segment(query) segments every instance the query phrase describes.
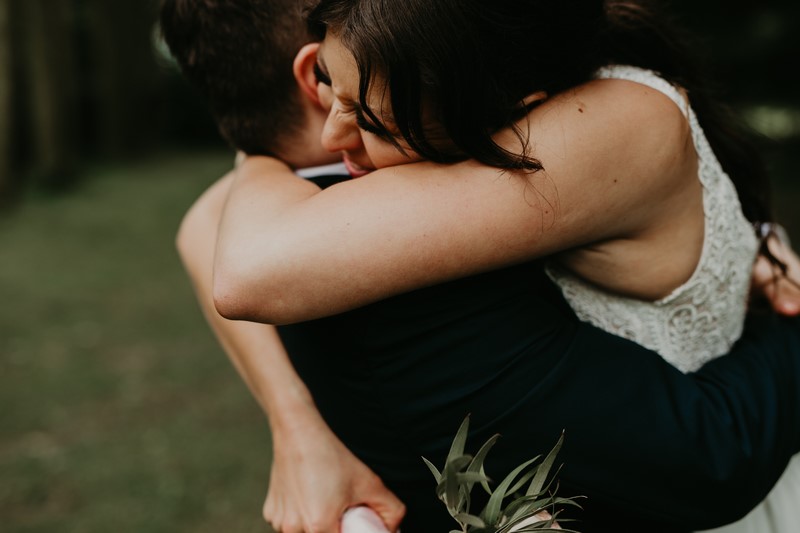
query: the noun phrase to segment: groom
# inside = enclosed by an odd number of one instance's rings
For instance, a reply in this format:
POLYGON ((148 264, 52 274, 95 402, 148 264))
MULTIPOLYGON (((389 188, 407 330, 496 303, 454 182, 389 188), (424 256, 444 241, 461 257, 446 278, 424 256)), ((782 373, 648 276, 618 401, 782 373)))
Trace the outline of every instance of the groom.
MULTIPOLYGON (((580 488, 592 503, 625 510, 645 524, 683 523, 688 531, 734 520, 760 501, 780 474, 789 457, 800 448, 800 333, 764 316, 752 323, 731 357, 721 358, 691 377, 676 374, 655 354, 584 324, 577 324, 556 293, 539 297, 535 305, 565 320, 560 332, 566 353, 551 354, 564 361, 559 372, 544 379, 549 395, 542 411, 543 426, 558 426, 585 403, 609 413, 608 420, 598 420, 569 435, 570 457, 582 457, 580 488), (683 464, 669 476, 643 486, 642 464, 683 464), (749 446, 749 454, 728 437, 733 426, 749 446), (617 465, 613 479, 605 475, 607 464, 617 465), (630 374, 636 368, 635 384, 620 378, 630 374), (597 354, 611 354, 600 362, 597 354)), ((313 68, 315 46, 305 30, 298 0, 167 0, 162 11, 162 25, 166 39, 188 77, 204 91, 224 136, 236 147, 251 154, 263 153, 280 157, 296 168, 332 162, 336 157, 326 154, 317 141, 325 115, 316 96, 313 68)), ((337 531, 339 517, 345 508, 363 503, 377 510, 392 531, 405 513, 402 504, 369 468, 343 445, 318 412, 312 395, 296 373, 274 328, 266 325, 223 320, 214 310, 210 294, 215 235, 230 176, 213 185, 187 213, 178 236, 178 247, 208 319, 236 367, 268 415, 274 442, 273 469, 263 514, 280 531, 337 531)), ((335 320, 296 325, 282 330, 291 353, 302 352, 305 360, 334 355, 350 348, 355 336, 342 333, 359 331, 364 314, 352 313, 335 320), (320 330, 330 342, 320 345, 320 330)), ((433 482, 420 499, 434 500, 433 482)))
MULTIPOLYGON (((300 0, 163 0, 161 10, 161 32, 185 75, 205 96, 222 136, 241 153, 275 155, 322 185, 350 177, 341 169, 328 166, 341 161, 341 156, 324 151, 318 139, 327 114, 320 105, 313 71, 316 47, 306 29, 300 0)), ((378 511, 391 530, 395 530, 405 514, 404 505, 363 462, 353 455, 331 431, 315 407, 312 396, 293 368, 274 326, 225 320, 215 310, 211 294, 212 268, 218 222, 233 175, 233 171, 213 184, 194 204, 184 218, 177 239, 177 248, 197 293, 200 306, 226 353, 268 417, 273 443, 273 461, 268 492, 263 511, 265 519, 280 531, 338 531, 339 519, 347 508, 361 503, 378 511)))

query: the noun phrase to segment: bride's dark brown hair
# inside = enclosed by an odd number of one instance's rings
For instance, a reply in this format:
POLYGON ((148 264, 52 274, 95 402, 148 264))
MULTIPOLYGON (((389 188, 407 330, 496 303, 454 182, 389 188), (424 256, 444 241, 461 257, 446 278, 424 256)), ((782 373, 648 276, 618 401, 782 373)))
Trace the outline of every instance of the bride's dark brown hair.
POLYGON ((769 221, 767 182, 759 157, 721 104, 711 97, 691 58, 686 41, 655 2, 629 0, 322 0, 309 10, 310 29, 321 39, 327 30, 336 34, 353 54, 360 73, 359 99, 365 113, 389 140, 393 137, 366 101, 371 89, 388 95, 394 124, 406 143, 424 158, 438 162, 452 162, 469 158, 506 170, 541 171, 541 162, 526 153, 527 139, 519 130, 520 151, 508 151, 491 138, 499 129, 511 127, 535 104, 525 104, 526 96, 542 91, 551 96, 589 81, 600 66, 623 63, 653 70, 686 90, 714 151, 736 186, 746 215, 751 221, 769 221), (431 117, 438 127, 431 136, 431 117))

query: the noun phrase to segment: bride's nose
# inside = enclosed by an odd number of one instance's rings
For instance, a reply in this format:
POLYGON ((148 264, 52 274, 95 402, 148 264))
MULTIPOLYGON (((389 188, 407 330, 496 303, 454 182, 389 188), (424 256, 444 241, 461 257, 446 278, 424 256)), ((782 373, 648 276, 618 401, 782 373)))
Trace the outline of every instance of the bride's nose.
POLYGON ((329 113, 323 128, 321 140, 324 148, 330 152, 353 151, 360 149, 363 145, 359 129, 351 117, 345 116, 337 110, 335 105, 329 113))

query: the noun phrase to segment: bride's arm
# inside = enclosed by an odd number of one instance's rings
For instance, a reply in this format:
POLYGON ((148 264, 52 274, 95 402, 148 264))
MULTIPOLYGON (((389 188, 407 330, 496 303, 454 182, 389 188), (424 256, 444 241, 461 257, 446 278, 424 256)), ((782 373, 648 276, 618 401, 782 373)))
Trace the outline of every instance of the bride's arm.
POLYGON ((692 173, 684 167, 691 157, 680 157, 680 150, 687 146, 688 128, 679 110, 666 97, 637 84, 615 81, 594 82, 544 104, 531 114, 532 149, 547 171, 522 176, 468 162, 450 166, 421 163, 391 168, 320 191, 295 177, 281 162, 267 158, 249 158, 240 169, 230 193, 221 224, 215 264, 214 295, 216 307, 226 317, 277 323, 298 321, 343 311, 390 295, 589 243, 640 234, 657 217, 681 217, 680 213, 664 211, 681 188, 679 180, 692 173))

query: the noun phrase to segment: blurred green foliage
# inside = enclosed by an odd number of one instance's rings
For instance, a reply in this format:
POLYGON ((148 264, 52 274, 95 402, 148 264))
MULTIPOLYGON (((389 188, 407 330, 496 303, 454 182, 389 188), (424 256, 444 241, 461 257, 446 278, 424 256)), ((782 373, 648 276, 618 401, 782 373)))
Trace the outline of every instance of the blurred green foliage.
POLYGON ((180 217, 200 191, 226 170, 231 160, 227 152, 146 158, 134 164, 90 166, 80 189, 68 197, 34 196, 10 216, 0 219, 0 286, 4 303, 0 310, 0 528, 7 533, 242 532, 267 531, 259 513, 267 488, 270 446, 266 422, 205 325, 174 250, 173 239, 180 217))
POLYGON ((707 0, 700 2, 689 0, 671 0, 671 4, 678 16, 679 22, 691 31, 697 43, 697 56, 707 65, 710 76, 718 81, 721 95, 728 101, 738 106, 757 103, 765 103, 788 106, 796 109, 800 104, 800 81, 795 74, 800 50, 800 3, 793 0, 768 0, 760 2, 746 2, 742 0, 707 0))
MULTIPOLYGON (((84 162, 100 158, 136 157, 167 145, 222 145, 215 128, 197 93, 186 83, 158 45, 158 0, 0 0, 0 103, 0 202, 23 187, 68 188, 83 174, 79 171, 84 162)), ((694 36, 696 54, 717 84, 719 97, 733 104, 751 124, 773 139, 764 139, 765 151, 793 152, 800 139, 800 82, 794 74, 800 46, 800 3, 793 0, 770 0, 766 2, 663 0, 669 2, 680 24, 688 28, 694 36)), ((788 180, 784 175, 776 176, 779 184, 788 180)))
POLYGON ((787 227, 792 235, 800 235, 800 213, 796 208, 800 195, 800 182, 797 178, 800 167, 800 79, 796 74, 800 52, 800 3, 792 0, 769 0, 762 2, 746 2, 742 0, 707 0, 703 2, 688 0, 670 0, 679 24, 689 29, 694 40, 698 59, 705 67, 721 99, 731 105, 754 131, 755 141, 761 150, 771 177, 776 218, 787 227))

